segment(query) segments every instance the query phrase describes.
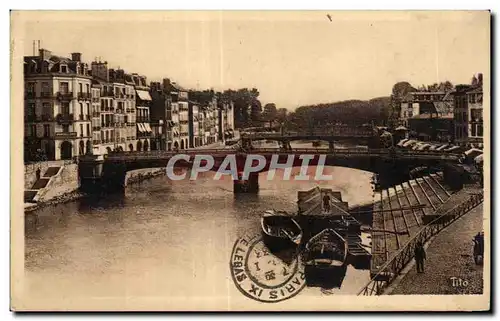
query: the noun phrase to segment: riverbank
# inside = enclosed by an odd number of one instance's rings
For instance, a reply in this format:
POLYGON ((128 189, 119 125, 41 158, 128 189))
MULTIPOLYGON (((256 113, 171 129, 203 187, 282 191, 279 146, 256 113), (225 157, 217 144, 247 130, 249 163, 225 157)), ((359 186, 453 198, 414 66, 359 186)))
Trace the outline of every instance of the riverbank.
MULTIPOLYGON (((83 197, 86 195, 78 190, 78 185, 73 182, 68 182, 68 183, 61 185, 47 191, 42 201, 35 203, 24 203, 24 212, 29 213, 45 207, 74 201, 83 197)), ((128 172, 125 179, 125 186, 130 185, 137 184, 143 181, 166 174, 165 168, 148 168, 146 169, 141 169, 128 172)))

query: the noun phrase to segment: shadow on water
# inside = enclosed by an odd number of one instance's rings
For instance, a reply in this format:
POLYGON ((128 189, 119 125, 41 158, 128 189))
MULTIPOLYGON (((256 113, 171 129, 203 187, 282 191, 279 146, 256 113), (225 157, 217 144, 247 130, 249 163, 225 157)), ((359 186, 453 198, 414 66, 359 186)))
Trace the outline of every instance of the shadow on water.
POLYGON ((305 268, 305 274, 306 282, 307 286, 312 287, 320 287, 326 289, 341 288, 344 279, 346 274, 347 268, 347 264, 340 266, 329 267, 307 266, 305 268))
POLYGON ((119 192, 115 193, 102 195, 88 195, 82 198, 78 202, 78 209, 80 213, 88 212, 94 209, 105 209, 114 208, 119 207, 117 208, 122 208, 126 206, 126 198, 124 192, 119 192))

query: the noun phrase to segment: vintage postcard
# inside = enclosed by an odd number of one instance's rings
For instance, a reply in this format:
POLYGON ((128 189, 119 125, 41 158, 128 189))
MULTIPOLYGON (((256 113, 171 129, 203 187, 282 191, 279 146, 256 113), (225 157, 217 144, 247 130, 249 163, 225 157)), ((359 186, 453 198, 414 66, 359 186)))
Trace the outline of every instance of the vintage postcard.
POLYGON ((491 12, 485 11, 11 11, 11 200, 11 310, 22 311, 481 311, 490 310, 490 30, 491 12))

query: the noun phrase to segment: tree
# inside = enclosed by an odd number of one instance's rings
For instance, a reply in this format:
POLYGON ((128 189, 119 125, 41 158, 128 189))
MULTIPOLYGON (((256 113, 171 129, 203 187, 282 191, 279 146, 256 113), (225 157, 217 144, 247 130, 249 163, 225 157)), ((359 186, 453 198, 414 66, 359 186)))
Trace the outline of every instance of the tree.
POLYGON ((273 122, 276 120, 277 116, 277 109, 275 104, 273 103, 268 103, 264 106, 263 111, 261 117, 262 115, 262 120, 268 122, 269 122, 269 126, 272 127, 273 122))
POLYGON ((234 105, 235 123, 236 127, 240 128, 241 127, 248 126, 252 120, 259 120, 262 109, 260 101, 258 99, 259 93, 257 89, 253 87, 250 91, 248 88, 241 88, 243 89, 234 90, 230 89, 226 90, 222 93, 222 97, 226 100, 233 101, 234 105))
POLYGON ((388 124, 390 126, 396 125, 396 122, 400 115, 401 105, 402 100, 409 92, 413 92, 417 90, 409 83, 407 82, 397 82, 393 87, 391 97, 391 103, 390 114, 388 124))

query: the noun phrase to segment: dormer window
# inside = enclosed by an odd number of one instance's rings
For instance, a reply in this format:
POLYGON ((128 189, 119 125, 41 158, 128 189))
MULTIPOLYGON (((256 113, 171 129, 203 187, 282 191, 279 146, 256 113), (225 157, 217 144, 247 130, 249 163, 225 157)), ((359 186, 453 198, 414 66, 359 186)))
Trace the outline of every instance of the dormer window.
POLYGON ((65 65, 61 65, 60 68, 60 72, 63 73, 67 73, 67 66, 65 65))
POLYGON ((37 63, 35 61, 32 61, 31 65, 30 63, 30 71, 31 73, 35 73, 37 69, 37 63))
POLYGON ((49 63, 46 61, 44 61, 42 65, 42 73, 44 73, 48 72, 49 68, 49 63))
POLYGON ((81 69, 80 65, 77 65, 76 68, 76 72, 77 74, 81 74, 81 69))

